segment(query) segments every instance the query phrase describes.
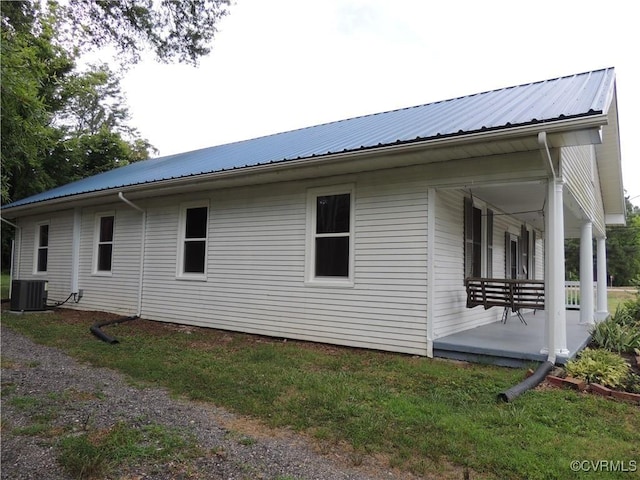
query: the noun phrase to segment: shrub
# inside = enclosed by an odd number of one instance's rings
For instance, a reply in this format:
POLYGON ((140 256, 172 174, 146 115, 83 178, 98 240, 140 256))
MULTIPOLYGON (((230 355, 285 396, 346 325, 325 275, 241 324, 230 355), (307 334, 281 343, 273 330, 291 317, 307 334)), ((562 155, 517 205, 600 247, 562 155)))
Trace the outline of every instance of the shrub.
POLYGON ((598 383, 611 388, 619 388, 627 381, 630 371, 630 367, 620 355, 604 349, 592 349, 586 348, 580 355, 579 359, 567 362, 566 366, 566 370, 568 374, 576 378, 583 379, 590 383, 598 383))
POLYGON ((598 323, 591 329, 592 342, 596 347, 605 349, 619 353, 633 353, 635 349, 640 349, 640 326, 632 324, 625 323, 621 321, 620 308, 616 313, 618 321, 611 319, 598 323))

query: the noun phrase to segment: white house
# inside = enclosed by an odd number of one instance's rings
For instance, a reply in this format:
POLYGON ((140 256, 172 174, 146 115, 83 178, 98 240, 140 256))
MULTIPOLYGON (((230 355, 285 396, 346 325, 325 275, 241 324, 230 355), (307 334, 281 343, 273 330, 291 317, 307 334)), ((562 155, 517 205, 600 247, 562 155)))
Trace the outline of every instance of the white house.
POLYGON ((544 279, 546 332, 543 343, 535 348, 563 356, 568 355, 564 295, 564 238, 582 238, 581 318, 586 324, 607 313, 605 226, 625 223, 614 69, 603 69, 273 135, 135 163, 14 202, 1 208, 3 218, 17 225, 13 271, 14 279, 47 279, 50 300, 82 292, 81 301, 70 307, 137 315, 149 319, 258 334, 431 356, 436 339, 500 320, 502 309, 467 308, 466 277, 544 279), (597 238, 598 292, 593 295, 592 240, 597 238))

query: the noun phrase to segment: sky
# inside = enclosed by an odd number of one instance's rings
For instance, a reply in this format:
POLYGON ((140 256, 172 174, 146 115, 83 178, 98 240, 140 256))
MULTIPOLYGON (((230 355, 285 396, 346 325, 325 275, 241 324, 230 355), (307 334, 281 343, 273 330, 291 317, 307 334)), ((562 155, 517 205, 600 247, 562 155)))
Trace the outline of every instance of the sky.
POLYGON ((212 53, 200 61, 199 67, 160 64, 150 57, 129 70, 122 82, 132 116, 131 123, 163 156, 352 117, 423 104, 476 93, 608 67, 616 69, 624 189, 635 205, 640 206, 640 143, 635 140, 640 124, 640 87, 640 29, 632 0, 539 0, 533 1, 465 0, 237 0, 219 26, 212 53))

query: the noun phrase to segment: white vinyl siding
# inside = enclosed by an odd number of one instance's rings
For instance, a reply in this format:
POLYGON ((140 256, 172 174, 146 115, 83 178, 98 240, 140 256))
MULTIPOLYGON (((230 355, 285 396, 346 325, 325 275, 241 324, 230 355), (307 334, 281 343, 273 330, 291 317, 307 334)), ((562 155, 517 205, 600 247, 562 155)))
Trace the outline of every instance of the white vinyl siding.
MULTIPOLYGON (((140 213, 122 204, 112 204, 109 213, 115 216, 113 235, 113 247, 110 275, 95 275, 96 229, 96 218, 104 214, 105 210, 84 209, 82 213, 81 224, 79 262, 79 288, 83 289, 84 295, 81 301, 72 307, 82 309, 113 312, 128 315, 135 314, 137 307, 140 261, 139 261, 141 234, 140 213)), ((71 214, 71 223, 74 215, 71 214)), ((70 238, 69 247, 72 242, 70 238)))
MULTIPOLYGON (((599 178, 598 173, 595 167, 595 148, 592 146, 580 146, 578 147, 565 147, 561 149, 562 167, 562 175, 566 182, 566 187, 577 201, 580 207, 586 212, 596 228, 603 232, 605 231, 604 218, 604 213, 599 183, 599 178)), ((579 236, 579 232, 567 232, 573 236, 579 236)))
MULTIPOLYGON (((433 306, 434 318, 433 330, 435 339, 498 320, 503 311, 496 308, 485 310, 480 307, 470 309, 466 308, 466 292, 463 280, 465 271, 464 258, 464 213, 463 202, 466 192, 458 190, 437 190, 438 199, 436 211, 435 252, 435 301, 433 306)), ((493 241, 491 269, 495 278, 508 278, 505 268, 505 231, 519 236, 522 223, 513 217, 506 215, 494 208, 488 207, 494 211, 493 220, 493 241)), ((540 235, 537 234, 536 275, 543 273, 540 235)))
POLYGON ((16 256, 20 254, 19 271, 14 272, 14 278, 21 279, 39 279, 48 281, 48 303, 65 300, 71 292, 71 252, 73 221, 73 211, 61 211, 45 217, 27 217, 20 220, 19 224, 22 230, 20 237, 22 245, 16 244, 16 256), (35 273, 37 256, 33 254, 37 250, 36 245, 39 226, 45 224, 49 224, 48 238, 47 271, 35 273))
MULTIPOLYGON (((268 335, 419 354, 426 353, 426 190, 421 183, 395 183, 387 178, 362 176, 355 185, 354 212, 354 287, 346 289, 332 286, 310 286, 305 283, 305 256, 307 221, 307 189, 319 187, 311 182, 239 189, 212 193, 210 198, 207 282, 180 282, 175 279, 175 251, 178 238, 177 223, 180 201, 188 201, 185 197, 156 202, 148 210, 147 238, 143 316, 153 319, 268 335)), ((328 181, 322 182, 329 186, 342 183, 328 181)))
MULTIPOLYGON (((198 192, 136 200, 136 204, 146 211, 146 234, 142 240, 142 215, 122 202, 81 209, 78 287, 85 291, 81 302, 70 307, 131 315, 138 310, 141 241, 145 241, 141 316, 148 319, 272 336, 423 355, 427 354, 427 330, 433 326, 433 339, 500 319, 500 309, 467 309, 464 281, 463 199, 469 192, 452 188, 434 188, 433 279, 432 318, 427 318, 428 193, 433 169, 425 167, 346 175, 311 180, 198 192), (309 285, 306 267, 308 236, 308 192, 313 189, 330 189, 337 185, 353 185, 352 201, 353 221, 351 225, 353 270, 349 289, 333 285, 309 285), (184 205, 208 204, 206 266, 203 281, 189 282, 176 277, 182 233, 180 218, 184 205), (111 277, 92 274, 96 214, 107 211, 115 213, 111 277)), ((66 298, 71 281, 73 210, 63 215, 29 219, 23 230, 23 259, 20 268, 32 275, 35 223, 50 220, 50 249, 54 249, 55 236, 65 234, 63 254, 55 267, 66 275, 65 283, 55 283, 62 291, 55 298, 66 298)), ((486 203, 495 212, 491 269, 495 278, 505 277, 504 233, 508 231, 519 236, 522 223, 486 203)), ((537 238, 536 276, 542 277, 543 248, 540 234, 537 238)))

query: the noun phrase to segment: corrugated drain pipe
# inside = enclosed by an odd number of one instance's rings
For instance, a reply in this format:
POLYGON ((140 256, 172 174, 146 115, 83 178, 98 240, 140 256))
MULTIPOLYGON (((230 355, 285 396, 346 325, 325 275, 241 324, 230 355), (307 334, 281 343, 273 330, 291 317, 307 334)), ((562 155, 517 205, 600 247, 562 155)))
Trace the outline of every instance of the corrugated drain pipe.
POLYGON ((119 318, 114 320, 98 322, 90 327, 90 331, 97 337, 101 340, 107 343, 112 344, 116 344, 120 342, 115 338, 110 336, 101 330, 102 327, 109 325, 113 325, 137 319, 140 318, 136 315, 132 316, 119 318))
MULTIPOLYGON (((549 319, 548 336, 548 355, 547 360, 540 365, 533 374, 518 384, 505 391, 499 393, 497 397, 500 401, 510 402, 528 390, 534 388, 542 382, 551 371, 555 365, 556 358, 555 349, 555 325, 552 319, 549 319)), ((546 132, 543 131, 538 133, 538 142, 541 153, 546 166, 549 172, 554 179, 556 178, 556 173, 550 153, 546 132)))

